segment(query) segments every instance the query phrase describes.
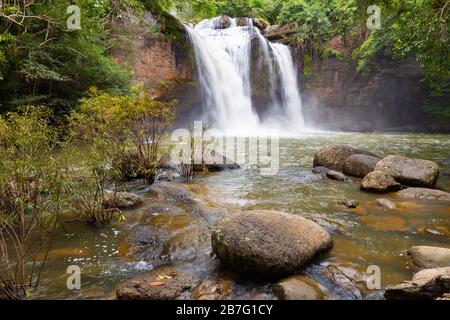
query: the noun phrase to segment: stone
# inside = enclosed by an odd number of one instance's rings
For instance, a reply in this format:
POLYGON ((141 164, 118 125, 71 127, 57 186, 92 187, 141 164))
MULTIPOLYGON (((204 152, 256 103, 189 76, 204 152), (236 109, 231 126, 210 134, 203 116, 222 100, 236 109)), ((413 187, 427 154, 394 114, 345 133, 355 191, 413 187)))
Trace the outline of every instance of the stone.
POLYGON ((108 208, 127 209, 131 209, 137 207, 143 203, 142 197, 136 194, 128 192, 119 192, 115 193, 107 193, 104 200, 103 205, 108 208))
POLYGON ((338 199, 340 200, 336 200, 336 204, 343 206, 349 209, 357 208, 360 204, 359 201, 350 199, 338 199))
POLYGON ((450 267, 425 269, 415 273, 411 281, 407 281, 395 286, 387 287, 384 295, 386 299, 394 300, 435 299, 440 297, 450 292, 450 267))
POLYGON ((284 38, 290 35, 292 35, 298 32, 298 26, 294 23, 289 23, 291 24, 275 25, 270 25, 265 28, 264 32, 264 36, 268 38, 270 41, 283 39, 284 38))
POLYGON ((396 204, 392 201, 388 199, 382 198, 378 198, 380 199, 376 199, 376 203, 379 207, 390 210, 394 210, 397 208, 396 204))
POLYGON ((377 155, 367 150, 359 149, 349 145, 328 145, 318 150, 315 154, 313 163, 313 167, 319 166, 323 166, 333 170, 339 171, 343 171, 345 161, 351 156, 357 154, 361 154, 370 156, 377 157, 377 155))
POLYGON ((313 168, 312 171, 315 174, 326 175, 327 172, 331 170, 327 168, 322 166, 317 166, 313 168))
POLYGON ((212 250, 226 266, 239 273, 255 275, 263 277, 270 277, 286 275, 300 269, 307 264, 314 258, 331 249, 333 243, 330 234, 322 227, 312 221, 298 215, 268 210, 254 210, 235 213, 217 225, 211 236, 212 250))
POLYGON ((232 22, 230 17, 225 15, 223 16, 217 17, 214 21, 214 28, 217 29, 225 29, 230 27, 232 22))
POLYGON ((383 171, 389 174, 397 181, 405 185, 413 187, 428 187, 432 188, 436 185, 439 175, 439 166, 434 162, 427 160, 416 159, 393 155, 390 155, 379 161, 375 167, 375 170, 383 171))
POLYGON ((251 20, 250 18, 244 17, 238 17, 234 20, 236 21, 236 26, 241 27, 246 26, 250 26, 251 20))
POLYGON ((318 283, 312 279, 305 276, 292 276, 281 280, 273 286, 273 291, 275 295, 278 299, 283 300, 321 300, 325 298, 325 294, 318 283))
POLYGON ((263 19, 257 18, 252 18, 253 26, 257 27, 262 33, 269 25, 269 23, 263 19))
POLYGON ((450 249, 448 248, 427 246, 414 246, 408 249, 408 255, 411 256, 414 265, 418 267, 427 269, 431 268, 450 267, 450 249))
POLYGON ((371 192, 384 193, 396 191, 401 188, 401 184, 396 181, 392 176, 387 173, 383 171, 373 171, 364 177, 360 186, 360 190, 371 192))
POLYGON ((377 163, 381 158, 367 155, 363 154, 356 154, 349 157, 345 160, 343 169, 343 173, 347 175, 364 178, 368 173, 373 172, 377 163))
POLYGON ((411 198, 425 200, 431 200, 450 201, 450 193, 434 189, 422 188, 416 188, 410 187, 405 189, 404 189, 396 193, 399 197, 406 198, 411 198))
POLYGON ((189 295, 189 291, 198 282, 195 277, 174 267, 169 266, 165 266, 153 270, 143 276, 130 280, 119 286, 116 292, 117 298, 120 300, 173 300, 185 297, 182 295, 189 295))
POLYGON ((337 171, 331 170, 330 170, 326 172, 326 177, 327 177, 333 180, 340 181, 344 181, 346 180, 346 176, 342 173, 337 171))

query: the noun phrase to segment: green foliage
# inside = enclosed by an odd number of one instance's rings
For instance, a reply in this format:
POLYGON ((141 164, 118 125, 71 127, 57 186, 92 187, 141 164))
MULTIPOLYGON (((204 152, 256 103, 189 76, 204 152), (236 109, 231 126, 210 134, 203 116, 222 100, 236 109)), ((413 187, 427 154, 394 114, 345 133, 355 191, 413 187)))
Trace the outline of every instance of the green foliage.
POLYGON ((9 113, 0 118, 0 293, 10 299, 20 299, 26 296, 38 285, 40 276, 45 260, 38 261, 39 254, 48 252, 52 240, 48 236, 52 234, 68 190, 66 181, 60 161, 53 156, 56 138, 58 133, 50 124, 51 113, 48 109, 40 107, 21 107, 17 113, 9 113))
POLYGON ((14 6, 14 1, 3 1, 4 10, 0 14, 0 95, 0 111, 14 110, 24 99, 30 99, 34 96, 40 97, 39 103, 47 105, 54 109, 58 115, 68 111, 91 85, 115 93, 128 93, 131 75, 128 70, 114 62, 108 55, 108 51, 112 44, 107 26, 109 20, 120 18, 128 5, 140 11, 142 7, 139 0, 80 0, 75 3, 81 8, 81 30, 67 30, 66 22, 67 18, 66 9, 73 2, 68 0, 35 2, 30 0, 21 0, 22 5, 14 6), (25 19, 18 19, 17 14, 20 18, 23 14, 25 19))
POLYGON ((450 105, 449 101, 450 87, 450 70, 448 24, 450 8, 448 1, 442 0, 412 0, 408 1, 396 1, 385 4, 382 8, 382 29, 373 31, 366 41, 353 53, 358 62, 358 70, 363 71, 375 67, 375 58, 379 53, 398 59, 413 58, 421 64, 427 83, 430 87, 431 93, 426 102, 426 109, 440 116, 450 117, 450 105))

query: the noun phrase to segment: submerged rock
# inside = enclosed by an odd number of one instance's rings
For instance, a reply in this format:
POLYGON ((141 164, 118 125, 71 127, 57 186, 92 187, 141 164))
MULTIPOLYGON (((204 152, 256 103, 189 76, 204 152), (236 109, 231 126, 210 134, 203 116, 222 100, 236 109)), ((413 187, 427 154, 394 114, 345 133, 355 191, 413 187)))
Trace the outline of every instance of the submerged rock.
POLYGON ((211 237, 213 251, 225 265, 237 272, 267 277, 284 275, 298 270, 320 254, 329 250, 333 243, 330 235, 324 228, 309 220, 293 214, 267 210, 255 210, 242 212, 233 214, 217 226, 211 237))
POLYGON ((341 171, 343 170, 345 161, 351 156, 357 154, 361 154, 370 156, 377 157, 377 155, 367 150, 359 149, 349 145, 328 145, 318 150, 315 154, 313 164, 314 167, 319 166, 323 166, 333 170, 341 171))
POLYGON ((342 173, 337 171, 331 170, 330 170, 326 172, 326 177, 328 177, 330 179, 338 181, 344 181, 346 180, 346 176, 342 173))
POLYGON ((448 248, 437 247, 427 246, 414 246, 408 249, 408 255, 410 255, 413 262, 417 267, 424 268, 431 268, 450 267, 450 249, 448 248))
POLYGON ((425 200, 433 200, 450 201, 450 193, 434 189, 422 188, 414 188, 410 187, 395 193, 399 196, 403 198, 413 198, 425 200))
POLYGON ((449 165, 450 167, 450 158, 446 158, 448 159, 445 159, 439 162, 440 164, 445 165, 449 165))
POLYGON ((273 291, 276 296, 281 300, 320 300, 325 299, 326 295, 322 288, 320 284, 313 280, 305 276, 292 276, 281 280, 273 286, 273 291))
POLYGON ((399 300, 422 299, 436 299, 450 292, 450 267, 445 267, 443 268, 425 269, 420 271, 414 275, 411 281, 405 281, 401 284, 395 286, 391 286, 387 288, 384 295, 386 299, 399 300))
POLYGON ((143 276, 130 280, 123 284, 117 289, 116 293, 118 300, 172 300, 182 298, 184 298, 183 295, 188 295, 191 288, 198 282, 195 277, 185 272, 170 266, 165 266, 156 269, 143 276))
POLYGON ((397 181, 405 185, 416 187, 433 187, 436 185, 439 175, 439 166, 434 162, 428 160, 414 159, 395 155, 391 155, 384 158, 377 163, 375 170, 383 171, 389 173, 397 181))
POLYGON ((138 195, 133 193, 127 192, 117 192, 116 194, 112 193, 107 193, 104 200, 103 205, 107 207, 112 207, 120 209, 131 209, 136 207, 142 204, 143 200, 141 199, 143 198, 138 195))
POLYGON ((346 159, 344 163, 343 169, 343 173, 347 175, 364 178, 368 173, 373 172, 377 162, 382 158, 367 155, 363 154, 354 154, 346 159))
POLYGON ((379 207, 390 210, 394 210, 397 208, 396 204, 392 201, 388 199, 382 198, 378 198, 380 199, 376 199, 376 203, 379 207))
POLYGON ((397 191, 401 188, 401 184, 396 181, 392 176, 387 173, 383 171, 377 171, 373 171, 364 177, 360 186, 360 189, 364 191, 382 193, 397 191))
POLYGON ((350 199, 338 199, 340 200, 336 200, 336 204, 343 206, 349 209, 356 208, 360 205, 359 201, 350 199))
POLYGON ((317 166, 313 168, 312 171, 315 174, 326 175, 329 170, 330 172, 330 169, 323 166, 317 166))

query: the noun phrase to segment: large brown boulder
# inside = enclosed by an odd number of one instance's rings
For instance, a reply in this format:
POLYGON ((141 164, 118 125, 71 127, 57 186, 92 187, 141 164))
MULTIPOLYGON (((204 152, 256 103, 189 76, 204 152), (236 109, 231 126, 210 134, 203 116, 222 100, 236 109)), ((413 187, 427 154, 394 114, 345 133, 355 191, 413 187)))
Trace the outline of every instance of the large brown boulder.
POLYGON ((345 160, 343 168, 343 172, 347 175, 364 178, 368 173, 373 172, 377 163, 381 158, 367 155, 363 154, 356 154, 349 157, 345 160))
POLYGON ((412 198, 426 200, 431 200, 450 201, 450 193, 439 190, 426 188, 414 188, 410 187, 395 193, 399 196, 403 198, 412 198))
POLYGON ((399 182, 405 185, 415 187, 429 187, 433 188, 436 184, 439 176, 439 166, 434 162, 427 160, 416 159, 393 155, 390 155, 379 161, 375 167, 375 170, 385 171, 391 175, 399 182))
POLYGON ((323 166, 333 170, 341 171, 343 170, 345 161, 351 156, 357 154, 361 154, 368 155, 374 157, 378 156, 368 150, 359 149, 349 145, 328 145, 318 150, 315 154, 313 163, 313 167, 319 166, 323 166))
POLYGON ((285 275, 300 269, 314 258, 332 247, 332 239, 329 233, 322 227, 312 221, 293 214, 267 210, 255 210, 242 212, 233 214, 217 226, 212 235, 212 245, 213 251, 225 265, 237 272, 267 277, 285 275))
POLYGON ((165 266, 154 270, 143 276, 130 280, 123 284, 117 289, 116 293, 118 300, 172 300, 177 299, 188 293, 191 288, 197 283, 197 279, 191 275, 185 272, 170 266, 165 266))
POLYGON ((436 299, 450 292, 450 267, 445 267, 443 268, 425 269, 420 271, 414 275, 411 281, 405 281, 401 284, 387 288, 384 295, 386 299, 399 300, 426 299, 436 299))
POLYGON ((408 249, 408 254, 411 258, 413 262, 417 267, 424 268, 429 268, 450 267, 450 249, 448 248, 427 246, 414 246, 408 249))
POLYGON ((399 190, 401 186, 392 176, 387 173, 383 171, 372 171, 364 177, 360 186, 360 189, 364 191, 382 193, 391 192, 399 190))

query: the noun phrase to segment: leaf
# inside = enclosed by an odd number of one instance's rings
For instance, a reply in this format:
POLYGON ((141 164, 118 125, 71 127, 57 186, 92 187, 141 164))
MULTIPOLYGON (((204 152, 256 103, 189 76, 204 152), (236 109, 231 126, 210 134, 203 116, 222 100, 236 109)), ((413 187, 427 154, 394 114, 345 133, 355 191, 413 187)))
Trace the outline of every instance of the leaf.
POLYGON ((161 286, 165 285, 165 283, 161 281, 152 281, 154 282, 150 282, 149 285, 152 286, 161 286))
POLYGON ((157 280, 172 279, 172 276, 166 275, 158 275, 157 278, 157 280))

